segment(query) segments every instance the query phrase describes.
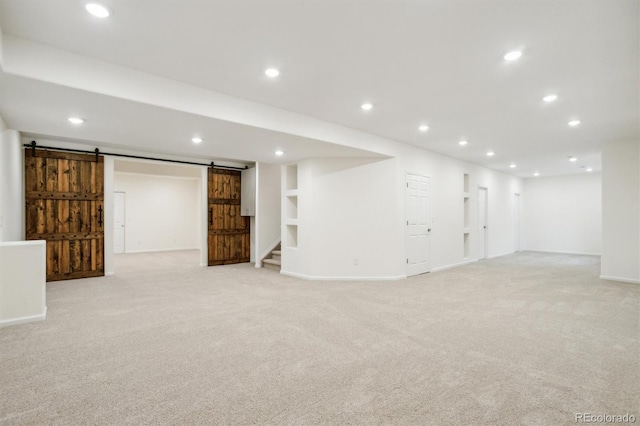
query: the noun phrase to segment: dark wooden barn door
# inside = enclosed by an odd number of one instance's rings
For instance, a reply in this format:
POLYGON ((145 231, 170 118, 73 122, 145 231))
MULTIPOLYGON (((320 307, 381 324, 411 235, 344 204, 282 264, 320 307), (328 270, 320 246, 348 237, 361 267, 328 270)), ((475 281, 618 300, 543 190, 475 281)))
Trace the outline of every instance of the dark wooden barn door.
POLYGON ((57 152, 27 148, 25 152, 26 240, 46 240, 46 272, 48 281, 100 276, 104 276, 104 159, 94 155, 57 152))
POLYGON ((241 216, 240 196, 241 192, 241 171, 224 170, 209 168, 208 177, 208 215, 208 262, 208 266, 246 262, 250 262, 250 218, 246 216, 241 216))

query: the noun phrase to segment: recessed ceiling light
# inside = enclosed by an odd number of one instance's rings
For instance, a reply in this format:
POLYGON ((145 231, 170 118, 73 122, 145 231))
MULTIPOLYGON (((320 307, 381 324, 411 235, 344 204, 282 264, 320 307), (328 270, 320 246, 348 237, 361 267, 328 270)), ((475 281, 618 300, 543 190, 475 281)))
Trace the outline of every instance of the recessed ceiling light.
POLYGON ((516 168, 516 164, 514 163, 512 163, 508 166, 511 168, 516 168))
POLYGON ((467 145, 468 142, 465 140, 461 140, 457 143, 459 143, 459 145, 463 146, 467 145))
POLYGON ((361 108, 366 111, 368 111, 372 109, 373 107, 374 106, 370 103, 365 103, 361 105, 361 108))
POLYGON ((280 73, 278 69, 274 68, 269 68, 265 70, 265 75, 269 76, 268 77, 274 78, 278 76, 279 76, 280 73))
POLYGON ((593 170, 593 168, 589 167, 587 167, 586 170, 588 172, 592 172, 593 170))
POLYGON ((284 153, 285 152, 281 150, 277 150, 276 152, 275 150, 275 155, 280 156, 282 156, 284 153))
POLYGON ((537 173, 536 171, 533 175, 533 176, 538 177, 539 175, 538 171, 537 173))
POLYGON ((496 154, 492 151, 489 151, 485 154, 490 157, 495 155, 496 154))
POLYGON ((94 3, 88 3, 85 7, 88 12, 94 16, 95 16, 99 18, 105 18, 109 16, 110 16, 110 11, 104 6, 100 4, 94 3))
POLYGON ((521 51, 511 51, 504 55, 504 59, 507 61, 512 61, 516 60, 521 57, 522 53, 521 51))
POLYGON ((203 140, 203 139, 199 137, 194 137, 191 139, 193 143, 198 144, 204 141, 203 140))
POLYGON ((580 120, 572 120, 568 122, 568 125, 573 127, 577 126, 581 123, 580 120))
POLYGON ((544 97, 543 96, 543 101, 548 102, 548 103, 551 102, 555 101, 558 97, 558 96, 554 94, 551 94, 544 97))
POLYGON ((71 123, 77 125, 82 124, 86 121, 84 119, 76 117, 71 117, 67 120, 71 123))
POLYGON ((577 158, 572 156, 573 157, 569 157, 569 161, 572 162, 576 162, 577 160, 577 158))
POLYGON ((421 125, 420 124, 419 129, 422 132, 426 132, 429 128, 429 126, 425 125, 421 125))

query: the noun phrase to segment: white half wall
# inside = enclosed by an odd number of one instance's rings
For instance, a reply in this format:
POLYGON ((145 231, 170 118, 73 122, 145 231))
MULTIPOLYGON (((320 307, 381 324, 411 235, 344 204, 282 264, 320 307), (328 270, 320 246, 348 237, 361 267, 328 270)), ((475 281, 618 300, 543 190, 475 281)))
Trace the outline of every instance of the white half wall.
POLYGON ((610 142, 603 145, 602 160, 602 243, 601 278, 629 282, 640 283, 640 141, 627 141, 625 142, 610 142))
POLYGON ((43 239, 37 241, 25 241, 0 243, 0 327, 25 323, 46 319, 46 243, 43 239))
POLYGON ((586 173, 577 175, 524 179, 523 211, 524 221, 524 249, 531 250, 568 253, 600 255, 602 242, 602 177, 600 173, 586 173))
POLYGON ((125 252, 129 253, 134 252, 157 251, 200 248, 201 185, 199 179, 148 175, 129 173, 122 173, 115 171, 114 191, 125 192, 125 252))
POLYGON ((255 229, 256 261, 256 267, 261 267, 260 262, 280 240, 281 234, 281 166, 267 163, 256 163, 256 214, 255 221, 256 225, 255 229))
POLYGON ((25 224, 24 220, 25 212, 24 207, 25 203, 24 194, 24 155, 19 132, 15 130, 5 130, 0 133, 0 241, 20 241, 25 239, 25 224))

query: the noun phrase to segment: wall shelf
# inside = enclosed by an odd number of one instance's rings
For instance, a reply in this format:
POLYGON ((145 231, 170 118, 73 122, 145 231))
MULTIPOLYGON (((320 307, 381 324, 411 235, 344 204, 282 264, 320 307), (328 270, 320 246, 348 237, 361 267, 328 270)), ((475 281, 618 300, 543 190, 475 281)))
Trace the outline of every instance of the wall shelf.
POLYGON ((463 176, 463 222, 462 226, 463 240, 463 259, 467 260, 470 256, 471 242, 470 217, 470 195, 469 191, 470 179, 470 175, 465 173, 463 176))

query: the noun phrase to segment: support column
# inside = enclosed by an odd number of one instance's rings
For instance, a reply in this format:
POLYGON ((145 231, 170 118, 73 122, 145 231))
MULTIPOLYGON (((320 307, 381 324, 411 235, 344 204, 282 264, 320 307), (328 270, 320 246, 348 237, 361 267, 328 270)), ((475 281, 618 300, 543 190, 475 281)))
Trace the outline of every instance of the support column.
POLYGON ((25 225, 24 221, 25 213, 24 184, 24 156, 19 132, 15 130, 4 130, 0 135, 0 242, 15 241, 23 241, 25 237, 25 225))
POLYGON ((627 141, 623 142, 612 142, 604 144, 602 154, 602 243, 601 278, 606 279, 627 282, 640 283, 640 141, 627 141))

